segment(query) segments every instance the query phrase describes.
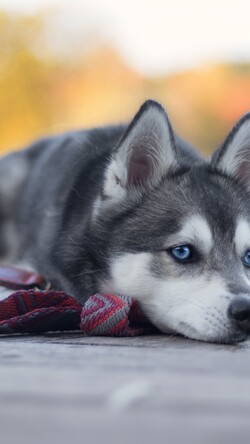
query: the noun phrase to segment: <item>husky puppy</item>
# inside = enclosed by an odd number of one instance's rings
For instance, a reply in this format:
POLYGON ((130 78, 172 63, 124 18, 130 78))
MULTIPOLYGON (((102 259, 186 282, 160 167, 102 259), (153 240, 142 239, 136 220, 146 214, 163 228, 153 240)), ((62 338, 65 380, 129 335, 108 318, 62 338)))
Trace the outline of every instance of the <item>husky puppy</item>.
POLYGON ((163 332, 178 333, 199 340, 228 343, 246 340, 250 316, 250 114, 245 115, 235 126, 220 148, 209 159, 205 159, 174 133, 164 109, 156 102, 150 100, 145 102, 129 125, 80 131, 40 140, 27 149, 2 158, 0 162, 0 193, 1 249, 3 260, 28 264, 52 283, 54 287, 64 290, 83 302, 91 294, 98 292, 122 293, 136 298, 149 319, 163 332))

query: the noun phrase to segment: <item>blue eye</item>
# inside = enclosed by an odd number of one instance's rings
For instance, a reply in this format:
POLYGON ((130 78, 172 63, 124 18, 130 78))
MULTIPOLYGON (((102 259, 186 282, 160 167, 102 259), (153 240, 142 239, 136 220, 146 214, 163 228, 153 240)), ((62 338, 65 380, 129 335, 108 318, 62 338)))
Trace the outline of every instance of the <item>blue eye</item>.
POLYGON ((250 250, 249 250, 245 253, 244 260, 244 264, 249 267, 250 267, 250 250))
MULTIPOLYGON (((192 257, 192 250, 190 246, 186 245, 180 245, 175 247, 174 247, 169 250, 170 253, 174 258, 175 259, 179 261, 187 261, 191 259, 192 257)), ((249 267, 250 265, 250 250, 249 252, 249 267)))

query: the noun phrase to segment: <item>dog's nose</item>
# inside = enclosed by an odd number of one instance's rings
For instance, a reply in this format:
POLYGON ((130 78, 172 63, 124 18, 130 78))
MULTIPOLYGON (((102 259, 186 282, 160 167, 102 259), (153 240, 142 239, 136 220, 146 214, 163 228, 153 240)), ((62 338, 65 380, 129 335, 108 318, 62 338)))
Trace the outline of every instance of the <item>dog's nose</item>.
POLYGON ((250 320, 250 296, 249 298, 245 297, 236 297, 230 304, 228 308, 228 314, 230 318, 235 320, 238 321, 243 321, 250 320))

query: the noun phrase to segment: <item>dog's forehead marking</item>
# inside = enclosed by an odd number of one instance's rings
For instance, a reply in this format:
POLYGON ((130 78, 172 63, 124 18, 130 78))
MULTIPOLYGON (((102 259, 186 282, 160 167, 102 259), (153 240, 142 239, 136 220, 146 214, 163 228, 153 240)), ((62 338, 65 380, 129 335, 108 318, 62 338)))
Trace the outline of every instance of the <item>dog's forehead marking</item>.
POLYGON ((237 223, 235 232, 234 241, 236 252, 240 255, 242 255, 247 248, 250 248, 250 224, 244 219, 239 219, 237 223))
POLYGON ((192 216, 185 221, 181 229, 178 234, 178 237, 183 238, 184 241, 188 241, 192 242, 195 240, 202 243, 204 247, 208 250, 210 250, 213 244, 213 238, 211 229, 208 223, 205 218, 198 214, 192 216))

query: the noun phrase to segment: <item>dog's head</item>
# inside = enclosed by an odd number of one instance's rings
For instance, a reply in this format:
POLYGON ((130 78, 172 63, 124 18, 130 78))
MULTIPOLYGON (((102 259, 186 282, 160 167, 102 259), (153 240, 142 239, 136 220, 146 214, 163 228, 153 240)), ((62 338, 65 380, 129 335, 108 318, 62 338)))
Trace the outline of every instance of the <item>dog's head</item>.
POLYGON ((222 342, 236 342, 245 339, 250 310, 250 114, 243 117, 231 132, 222 146, 209 160, 194 159, 193 153, 189 159, 178 144, 167 116, 161 105, 149 100, 142 107, 128 128, 113 155, 106 171, 103 193, 96 204, 94 214, 97 222, 101 220, 109 226, 110 276, 109 282, 103 286, 103 290, 110 290, 136 297, 152 322, 164 332, 176 332, 195 339, 222 342))

